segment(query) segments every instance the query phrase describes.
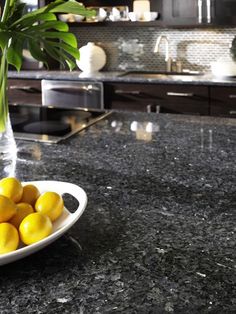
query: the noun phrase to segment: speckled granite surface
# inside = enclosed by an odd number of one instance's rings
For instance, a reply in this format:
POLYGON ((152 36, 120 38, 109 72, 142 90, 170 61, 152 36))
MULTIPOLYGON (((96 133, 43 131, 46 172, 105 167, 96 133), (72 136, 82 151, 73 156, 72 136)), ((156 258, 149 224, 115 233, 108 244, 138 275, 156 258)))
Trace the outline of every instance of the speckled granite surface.
POLYGON ((111 82, 141 83, 151 83, 174 84, 178 84, 216 86, 236 86, 236 78, 220 78, 214 77, 210 74, 202 75, 189 76, 184 75, 184 79, 182 75, 171 77, 172 76, 152 77, 145 77, 121 76, 126 72, 99 72, 98 74, 94 74, 90 76, 85 76, 82 72, 76 71, 71 72, 67 71, 20 71, 19 73, 15 71, 9 71, 9 78, 40 79, 47 79, 70 80, 90 81, 111 82))
MULTIPOLYGON (((29 142, 18 142, 19 151, 15 174, 22 180, 42 180, 49 179, 67 181, 80 185, 87 193, 89 202, 83 216, 64 236, 43 250, 19 261, 0 267, 0 314, 23 313, 94 313, 135 313, 139 314, 192 313, 236 313, 236 303, 235 168, 236 120, 230 119, 145 114, 139 113, 133 114, 113 113, 109 119, 100 122, 62 144, 55 145, 37 144, 29 142)), ((70 199, 67 206, 72 207, 73 203, 70 199)))

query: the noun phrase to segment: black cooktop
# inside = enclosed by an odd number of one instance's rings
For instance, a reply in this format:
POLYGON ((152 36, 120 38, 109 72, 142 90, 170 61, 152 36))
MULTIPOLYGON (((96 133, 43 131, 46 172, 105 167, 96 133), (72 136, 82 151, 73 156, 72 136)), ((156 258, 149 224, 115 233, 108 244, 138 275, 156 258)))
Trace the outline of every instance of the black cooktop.
POLYGON ((32 105, 9 105, 9 109, 11 121, 15 138, 20 139, 52 143, 58 143, 58 142, 66 139, 76 133, 86 128, 109 115, 111 112, 72 108, 61 108, 32 105))

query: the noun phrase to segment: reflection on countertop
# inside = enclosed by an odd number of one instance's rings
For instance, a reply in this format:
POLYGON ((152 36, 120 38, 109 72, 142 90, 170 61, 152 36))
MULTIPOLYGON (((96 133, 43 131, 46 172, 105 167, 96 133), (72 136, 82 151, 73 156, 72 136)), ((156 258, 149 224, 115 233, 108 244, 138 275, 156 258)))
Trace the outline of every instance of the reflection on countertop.
POLYGON ((25 312, 52 313, 59 309, 59 313, 184 313, 235 313, 236 308, 235 289, 236 285, 235 270, 236 259, 235 216, 235 174, 236 120, 209 117, 146 113, 127 113, 117 112, 64 142, 55 145, 43 143, 32 144, 18 141, 18 147, 22 150, 21 159, 16 161, 16 174, 22 181, 39 180, 57 180, 70 182, 80 185, 88 194, 88 206, 79 221, 61 238, 43 250, 17 262, 1 267, 1 289, 0 312, 8 314, 25 312))
POLYGON ((128 73, 124 72, 111 71, 107 72, 103 71, 98 72, 87 75, 80 71, 22 71, 18 72, 14 71, 9 71, 8 76, 13 79, 15 78, 30 79, 47 79, 70 80, 82 80, 89 81, 112 82, 125 82, 130 83, 134 82, 143 83, 153 83, 174 84, 172 83, 181 84, 194 84, 221 86, 236 86, 236 77, 216 77, 209 73, 202 74, 198 75, 190 75, 187 73, 182 73, 181 75, 177 73, 172 73, 172 74, 163 72, 161 73, 156 71, 156 74, 163 74, 161 75, 153 75, 154 72, 148 72, 144 75, 129 75, 128 73))

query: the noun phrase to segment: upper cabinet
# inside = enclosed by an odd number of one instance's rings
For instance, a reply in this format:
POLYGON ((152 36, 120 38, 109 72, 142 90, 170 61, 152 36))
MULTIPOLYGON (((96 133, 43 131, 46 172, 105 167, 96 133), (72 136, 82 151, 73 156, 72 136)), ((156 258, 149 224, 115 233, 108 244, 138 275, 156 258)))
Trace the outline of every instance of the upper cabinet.
MULTIPOLYGON (((150 10, 159 13, 158 19, 150 22, 144 22, 118 21, 114 22, 107 18, 104 22, 92 23, 81 22, 80 25, 91 25, 124 26, 147 26, 170 27, 200 27, 223 26, 236 27, 236 0, 150 0, 150 10)), ((87 7, 106 7, 127 6, 130 12, 133 10, 133 0, 118 0, 114 1, 110 0, 87 0, 81 2, 87 7)), ((53 0, 38 0, 40 3, 45 1, 47 3, 53 0)), ((78 23, 72 23, 75 27, 78 23)))
POLYGON ((164 20, 166 25, 172 25, 179 26, 177 25, 189 26, 193 25, 196 26, 210 26, 215 25, 219 26, 223 25, 228 26, 236 26, 236 0, 163 0, 163 12, 164 20))
POLYGON ((200 9, 199 2, 201 1, 195 0, 164 0, 163 3, 163 16, 164 20, 167 25, 190 25, 199 23, 200 17, 200 9))
POLYGON ((234 0, 212 0, 211 9, 211 14, 210 16, 211 22, 220 25, 236 26, 236 1, 234 0))

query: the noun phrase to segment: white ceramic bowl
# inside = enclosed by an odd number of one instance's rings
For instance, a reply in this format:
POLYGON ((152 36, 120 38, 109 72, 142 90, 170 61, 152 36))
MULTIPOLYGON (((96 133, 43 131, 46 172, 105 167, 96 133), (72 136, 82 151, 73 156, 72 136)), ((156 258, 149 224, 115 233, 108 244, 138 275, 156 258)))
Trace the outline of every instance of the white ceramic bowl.
POLYGON ((100 7, 87 7, 90 9, 95 11, 96 12, 95 16, 90 17, 86 17, 86 21, 89 22, 101 22, 105 20, 107 16, 107 13, 105 9, 100 7))
POLYGON ((156 20, 158 16, 158 12, 144 12, 143 15, 143 21, 152 21, 156 20))
POLYGON ((52 234, 45 238, 37 242, 27 246, 23 246, 17 250, 4 254, 0 255, 0 265, 7 264, 25 257, 36 252, 50 244, 60 237, 74 225, 78 219, 79 219, 87 205, 87 196, 84 190, 80 187, 74 184, 68 182, 54 181, 32 181, 30 182, 22 182, 23 185, 28 184, 33 184, 39 189, 40 193, 47 191, 52 191, 56 192, 61 195, 66 193, 72 195, 78 202, 78 208, 72 214, 68 209, 64 208, 62 215, 53 223, 53 229, 52 234))
POLYGON ((58 16, 59 20, 64 21, 62 22, 67 22, 68 20, 68 14, 59 14, 58 16))
POLYGON ((128 15, 130 20, 134 22, 135 21, 141 21, 142 19, 142 13, 140 12, 129 12, 128 15))
POLYGON ((75 22, 80 22, 84 20, 86 18, 84 16, 80 15, 73 15, 75 22))

